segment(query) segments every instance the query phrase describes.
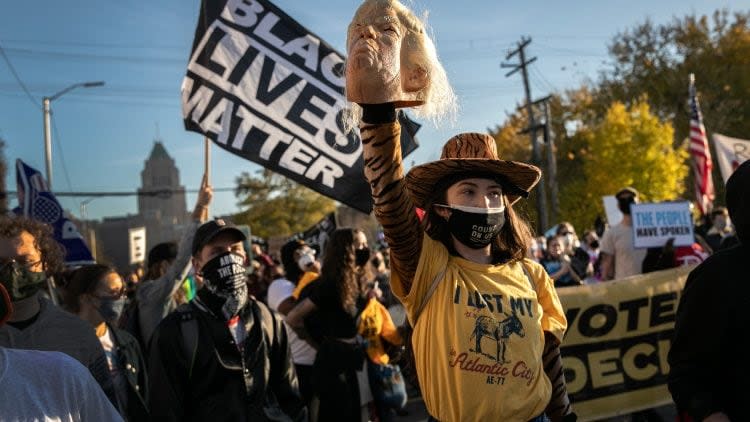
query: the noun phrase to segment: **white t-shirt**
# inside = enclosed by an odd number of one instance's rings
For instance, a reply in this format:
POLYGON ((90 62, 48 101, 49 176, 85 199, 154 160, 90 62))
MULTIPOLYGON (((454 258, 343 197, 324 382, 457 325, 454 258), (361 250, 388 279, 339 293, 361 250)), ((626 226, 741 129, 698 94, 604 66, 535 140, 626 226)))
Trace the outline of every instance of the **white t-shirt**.
POLYGON ((117 412, 87 369, 76 360, 61 352, 54 352, 11 349, 0 347, 0 421, 43 421, 47 422, 100 421, 123 421, 117 412))
POLYGON ((615 270, 614 279, 618 279, 642 273, 642 264, 648 249, 635 249, 634 246, 633 230, 632 226, 621 223, 608 229, 604 234, 601 240, 600 252, 614 256, 614 262, 615 270))
MULTIPOLYGON (((293 362, 299 365, 313 365, 316 354, 316 350, 305 341, 299 338, 293 330, 285 322, 285 326, 287 331, 293 362)), ((292 282, 283 278, 280 278, 273 281, 268 288, 267 297, 268 307, 275 312, 278 312, 278 306, 286 299, 292 296, 295 286, 292 282)))

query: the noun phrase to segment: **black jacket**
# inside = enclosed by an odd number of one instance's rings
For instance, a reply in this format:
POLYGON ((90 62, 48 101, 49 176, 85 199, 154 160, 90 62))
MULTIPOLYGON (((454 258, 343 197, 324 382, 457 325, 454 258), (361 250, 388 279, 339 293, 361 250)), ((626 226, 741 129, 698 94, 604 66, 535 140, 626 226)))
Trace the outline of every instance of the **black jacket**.
POLYGON ((270 312, 265 305, 252 299, 240 313, 240 317, 245 326, 247 335, 242 354, 235 344, 225 322, 192 303, 183 306, 169 315, 161 322, 152 339, 149 366, 151 415, 154 421, 259 421, 280 420, 291 421, 306 420, 306 410, 300 395, 283 322, 270 312), (191 345, 186 339, 191 335, 182 335, 191 329, 189 323, 197 330, 197 340, 191 345))
POLYGON ((127 409, 125 409, 125 415, 128 421, 145 421, 149 418, 147 401, 148 393, 148 380, 146 364, 138 342, 134 337, 124 330, 118 329, 108 325, 108 329, 112 331, 116 348, 118 359, 118 364, 128 383, 128 400, 127 409))
POLYGON ((698 422, 713 412, 725 412, 731 420, 744 420, 747 416, 747 401, 750 396, 750 360, 745 347, 747 331, 750 326, 750 278, 747 265, 750 260, 750 246, 740 246, 720 251, 708 258, 691 272, 684 288, 677 312, 674 337, 668 359, 670 370, 668 387, 679 410, 690 414, 698 422))

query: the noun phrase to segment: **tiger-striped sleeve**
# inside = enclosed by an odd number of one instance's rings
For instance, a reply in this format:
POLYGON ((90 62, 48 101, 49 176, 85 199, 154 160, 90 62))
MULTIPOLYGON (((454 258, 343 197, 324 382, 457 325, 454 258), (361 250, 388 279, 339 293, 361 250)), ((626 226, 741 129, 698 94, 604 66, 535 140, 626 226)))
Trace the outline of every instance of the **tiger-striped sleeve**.
POLYGON ((543 355, 543 360, 544 370, 551 382, 552 386, 552 394, 549 402, 545 410, 545 414, 554 422, 567 420, 566 416, 573 414, 567 390, 560 353, 559 342, 555 336, 549 332, 545 332, 545 345, 543 355))
POLYGON ((375 216, 383 227, 385 239, 390 248, 390 259, 391 271, 397 273, 401 285, 393 287, 405 296, 410 290, 420 255, 423 232, 412 201, 406 192, 400 142, 401 127, 398 121, 376 124, 361 123, 360 132, 362 138, 365 175, 371 187, 375 216))

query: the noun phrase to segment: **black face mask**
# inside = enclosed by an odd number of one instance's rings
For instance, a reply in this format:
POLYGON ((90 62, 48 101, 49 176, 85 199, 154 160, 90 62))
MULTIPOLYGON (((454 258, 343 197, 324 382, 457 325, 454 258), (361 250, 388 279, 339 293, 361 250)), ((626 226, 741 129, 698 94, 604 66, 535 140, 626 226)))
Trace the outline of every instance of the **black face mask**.
POLYGON ((599 241, 597 240, 595 240, 590 243, 590 247, 591 249, 595 249, 599 248, 599 241))
POLYGON ((455 238, 463 244, 473 249, 480 249, 485 247, 491 243, 502 229, 505 221, 505 208, 482 208, 458 206, 444 206, 451 209, 451 214, 448 220, 448 226, 451 233, 455 238))
POLYGON ((356 265, 361 267, 366 265, 369 260, 370 256, 370 249, 368 248, 361 248, 363 249, 359 249, 355 250, 355 263, 356 265))
POLYGON ((103 319, 107 322, 111 324, 117 324, 126 304, 127 299, 123 297, 115 299, 111 298, 99 298, 100 302, 98 310, 103 319))
POLYGON ((205 304, 218 316, 222 316, 228 319, 237 314, 247 304, 249 295, 246 280, 246 271, 244 265, 245 257, 231 252, 226 252, 211 259, 204 265, 201 271, 207 291, 214 299, 205 304))
POLYGON ((627 196, 625 197, 619 198, 617 199, 618 203, 618 207, 621 212, 625 215, 629 215, 631 214, 631 210, 630 209, 631 205, 635 203, 635 198, 631 196, 627 196))
POLYGON ((372 265, 376 268, 380 267, 380 266, 382 262, 379 258, 376 257, 371 260, 372 265))

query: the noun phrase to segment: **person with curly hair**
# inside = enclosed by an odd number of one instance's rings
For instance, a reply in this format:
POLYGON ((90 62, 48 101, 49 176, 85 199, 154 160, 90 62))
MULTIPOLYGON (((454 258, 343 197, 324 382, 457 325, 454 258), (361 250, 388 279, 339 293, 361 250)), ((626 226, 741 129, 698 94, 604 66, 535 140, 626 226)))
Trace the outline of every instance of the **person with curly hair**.
POLYGON ((105 392, 112 403, 117 403, 114 389, 103 348, 90 325, 76 316, 59 308, 41 294, 41 290, 47 285, 47 278, 62 269, 63 249, 54 239, 51 226, 25 217, 5 217, 0 217, 0 282, 8 292, 15 311, 6 324, 0 328, 0 347, 62 352, 74 358, 86 366, 105 392))
POLYGON ((319 280, 302 291, 299 303, 288 313, 286 321, 303 339, 307 339, 317 350, 312 372, 313 388, 319 399, 318 418, 322 421, 334 420, 355 421, 362 420, 364 405, 371 401, 372 397, 364 370, 364 352, 357 339, 358 328, 357 319, 365 304, 364 285, 371 279, 367 267, 370 255, 366 234, 358 229, 345 228, 334 231, 326 246, 319 280))

